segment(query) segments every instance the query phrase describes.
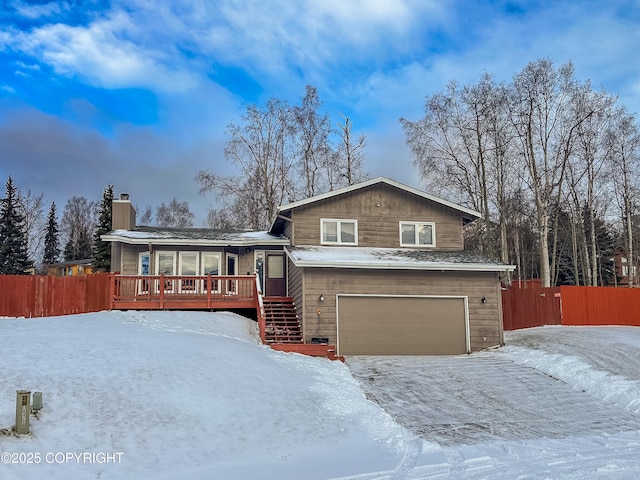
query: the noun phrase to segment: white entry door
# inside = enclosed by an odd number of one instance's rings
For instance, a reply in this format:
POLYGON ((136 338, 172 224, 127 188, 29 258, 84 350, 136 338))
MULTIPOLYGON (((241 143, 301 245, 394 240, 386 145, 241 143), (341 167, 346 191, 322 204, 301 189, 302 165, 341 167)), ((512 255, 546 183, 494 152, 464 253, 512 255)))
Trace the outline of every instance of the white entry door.
MULTIPOLYGON (((179 257, 179 276, 194 276, 198 274, 199 268, 199 252, 180 252, 179 257)), ((197 287, 195 279, 187 279, 181 278, 179 284, 179 289, 181 293, 197 293, 199 289, 197 287)))
MULTIPOLYGON (((201 266, 202 270, 202 275, 206 275, 217 276, 221 274, 221 252, 206 252, 202 254, 202 262, 201 266)), ((208 289, 213 293, 220 293, 221 286, 218 279, 211 279, 211 285, 207 285, 207 280, 204 280, 203 290, 205 293, 208 289)))

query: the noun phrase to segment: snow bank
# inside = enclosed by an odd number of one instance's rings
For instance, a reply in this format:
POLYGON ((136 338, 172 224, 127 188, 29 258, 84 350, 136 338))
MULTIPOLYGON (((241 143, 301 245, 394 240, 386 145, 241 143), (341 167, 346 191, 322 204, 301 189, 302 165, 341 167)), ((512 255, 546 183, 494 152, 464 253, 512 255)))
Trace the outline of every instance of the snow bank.
POLYGON ((31 436, 0 438, 1 453, 41 453, 40 464, 2 464, 2 478, 102 478, 183 478, 187 471, 190 478, 259 478, 267 468, 280 478, 325 478, 394 467, 403 453, 402 429, 376 405, 368 401, 346 367, 339 362, 277 352, 259 344, 256 323, 231 313, 161 312, 105 312, 93 314, 26 320, 0 320, 0 369, 4 374, 0 395, 0 428, 14 424, 15 389, 27 389, 44 392, 44 408, 39 419, 32 419, 31 436), (60 452, 121 453, 121 462, 108 464, 46 461, 42 455, 60 452))

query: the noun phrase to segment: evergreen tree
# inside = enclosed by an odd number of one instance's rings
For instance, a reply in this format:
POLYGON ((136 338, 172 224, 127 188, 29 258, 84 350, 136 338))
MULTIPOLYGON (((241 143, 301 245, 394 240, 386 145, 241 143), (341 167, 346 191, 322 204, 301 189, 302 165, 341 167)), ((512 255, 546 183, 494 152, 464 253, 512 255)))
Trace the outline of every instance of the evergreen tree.
POLYGON ((43 260, 43 265, 49 265, 57 262, 60 253, 59 236, 59 232, 56 215, 56 207, 55 202, 53 202, 50 209, 48 216, 45 234, 45 242, 43 260))
POLYGON ((113 193, 114 185, 108 185, 104 191, 99 213, 98 225, 94 237, 94 243, 95 259, 93 263, 94 270, 105 271, 110 271, 111 265, 111 246, 110 242, 105 242, 101 240, 100 236, 107 233, 112 230, 112 211, 113 193))
POLYGON ((32 262, 28 259, 27 242, 27 236, 25 224, 25 217, 21 210, 16 187, 13 184, 12 178, 9 176, 6 186, 6 197, 1 200, 0 211, 0 274, 28 274, 27 270, 33 266, 32 262))

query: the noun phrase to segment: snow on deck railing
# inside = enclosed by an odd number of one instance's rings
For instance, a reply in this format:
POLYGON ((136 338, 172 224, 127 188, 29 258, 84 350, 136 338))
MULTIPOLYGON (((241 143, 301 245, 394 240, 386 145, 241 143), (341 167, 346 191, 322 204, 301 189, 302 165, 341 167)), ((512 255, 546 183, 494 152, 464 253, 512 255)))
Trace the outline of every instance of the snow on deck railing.
POLYGON ((200 299, 214 302, 218 300, 235 301, 255 301, 255 277, 251 275, 246 276, 182 275, 173 276, 165 275, 113 275, 112 291, 114 306, 118 306, 118 302, 148 302, 183 301, 200 299))

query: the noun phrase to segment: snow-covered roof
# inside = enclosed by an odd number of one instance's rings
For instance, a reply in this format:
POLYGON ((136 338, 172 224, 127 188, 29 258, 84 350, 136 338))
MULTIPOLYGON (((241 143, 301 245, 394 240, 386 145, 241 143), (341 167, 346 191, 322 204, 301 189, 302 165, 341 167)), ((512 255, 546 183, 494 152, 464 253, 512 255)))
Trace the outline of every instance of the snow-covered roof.
POLYGON ((461 213, 467 220, 471 221, 481 217, 480 213, 472 209, 467 208, 429 194, 425 192, 385 177, 378 177, 373 179, 311 197, 294 202, 279 206, 277 210, 276 214, 271 223, 270 231, 273 230, 275 224, 282 213, 296 208, 326 199, 368 187, 376 184, 383 183, 411 193, 434 202, 451 208, 461 213))
POLYGON ((293 263, 298 267, 313 267, 391 269, 435 270, 462 271, 513 271, 516 266, 499 263, 479 253, 467 251, 442 251, 390 248, 298 246, 294 247, 285 247, 285 251, 293 263))
POLYGON ((289 245, 289 241, 285 236, 272 234, 266 231, 234 230, 226 230, 199 228, 188 228, 184 229, 153 227, 140 226, 132 230, 115 230, 101 236, 102 241, 115 241, 130 244, 145 244, 152 243, 158 245, 186 245, 203 246, 236 245, 240 246, 263 245, 289 245))

